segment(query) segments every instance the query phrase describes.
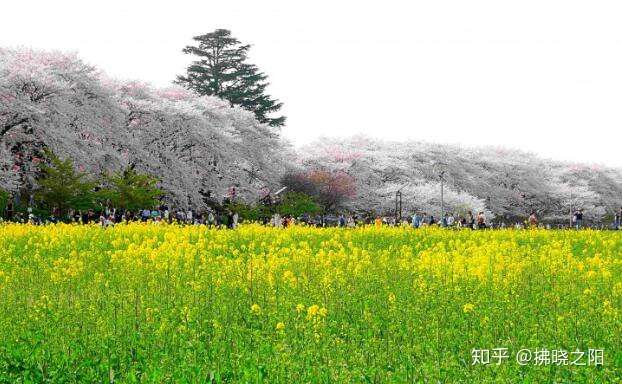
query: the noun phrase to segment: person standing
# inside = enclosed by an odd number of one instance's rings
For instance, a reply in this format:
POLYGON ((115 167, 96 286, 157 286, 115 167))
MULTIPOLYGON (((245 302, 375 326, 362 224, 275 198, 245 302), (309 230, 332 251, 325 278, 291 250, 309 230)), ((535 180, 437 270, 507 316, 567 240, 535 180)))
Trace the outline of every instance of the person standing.
POLYGON ((621 229, 622 225, 622 207, 620 207, 619 211, 615 214, 614 225, 614 229, 619 230, 617 229, 621 229))
POLYGON ((188 209, 188 210, 186 214, 186 222, 191 225, 193 224, 193 219, 194 215, 192 209, 188 209))
POLYGON ((446 219, 447 225, 448 227, 452 227, 455 221, 453 214, 451 215, 447 215, 447 221, 446 219))
POLYGON ((448 224, 449 213, 445 213, 441 220, 441 227, 446 227, 450 224, 448 224))
POLYGON ((339 215, 339 227, 343 227, 342 228, 346 226, 346 219, 343 213, 339 215))
POLYGON ((352 216, 348 216, 347 222, 346 224, 348 228, 354 228, 356 227, 356 223, 353 217, 352 216))
POLYGON ((419 215, 415 212, 412 216, 411 223, 412 227, 415 228, 419 228, 421 219, 420 219, 419 215))
POLYGON ((478 229, 486 229, 486 222, 484 212, 479 211, 477 218, 477 225, 478 229))
POLYGON ((276 212, 273 216, 272 223, 273 226, 279 228, 283 227, 282 226, 282 220, 281 216, 277 213, 276 212))
POLYGON ((577 230, 582 228, 583 222, 583 210, 578 208, 573 217, 573 221, 577 230))
POLYGON ((141 219, 143 222, 147 222, 149 219, 151 215, 151 211, 148 209, 143 209, 141 213, 141 219))
POLYGON ((322 215, 318 214, 315 216, 314 223, 316 227, 322 227, 322 215))
POLYGON ((375 227, 377 228, 381 228, 383 224, 382 219, 378 216, 377 216, 374 223, 375 223, 375 227))
POLYGON ((167 206, 164 210, 163 217, 164 217, 164 221, 168 223, 169 223, 170 215, 170 213, 167 206))
POLYGON ((226 227, 229 229, 233 229, 234 227, 234 216, 232 211, 231 210, 227 210, 226 218, 227 222, 226 227))
POLYGON ((476 229, 476 224, 475 219, 472 212, 470 210, 468 213, 467 224, 470 229, 476 229))
POLYGON ((95 212, 91 209, 89 209, 87 214, 87 218, 86 222, 87 224, 94 223, 97 221, 97 216, 95 212))
POLYGON ((237 212, 234 212, 233 215, 232 219, 233 223, 233 229, 237 228, 239 219, 239 216, 237 212))
POLYGON ((532 211, 530 215, 528 220, 529 222, 529 226, 532 228, 536 228, 538 225, 538 220, 535 211, 532 211))
POLYGON ((213 212, 211 208, 208 208, 207 221, 208 226, 214 226, 216 223, 215 217, 213 212))
POLYGON ((14 196, 10 195, 5 209, 6 213, 6 217, 7 221, 12 221, 14 212, 13 203, 13 197, 14 196))

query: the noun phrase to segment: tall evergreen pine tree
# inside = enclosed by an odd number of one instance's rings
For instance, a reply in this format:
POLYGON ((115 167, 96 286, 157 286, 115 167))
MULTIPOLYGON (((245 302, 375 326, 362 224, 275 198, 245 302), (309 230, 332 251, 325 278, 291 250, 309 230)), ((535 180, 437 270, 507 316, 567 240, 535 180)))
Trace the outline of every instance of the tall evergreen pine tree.
POLYGON ((176 83, 186 87, 202 95, 213 95, 229 101, 232 106, 236 105, 253 112, 259 121, 274 126, 284 126, 286 117, 282 116, 271 118, 271 114, 280 110, 282 104, 265 93, 267 85, 267 76, 254 65, 246 62, 250 45, 242 45, 240 41, 231 36, 231 31, 223 29, 218 29, 213 32, 192 38, 199 44, 195 46, 187 46, 183 49, 184 53, 198 56, 199 60, 194 61, 188 68, 185 76, 178 76, 176 83))

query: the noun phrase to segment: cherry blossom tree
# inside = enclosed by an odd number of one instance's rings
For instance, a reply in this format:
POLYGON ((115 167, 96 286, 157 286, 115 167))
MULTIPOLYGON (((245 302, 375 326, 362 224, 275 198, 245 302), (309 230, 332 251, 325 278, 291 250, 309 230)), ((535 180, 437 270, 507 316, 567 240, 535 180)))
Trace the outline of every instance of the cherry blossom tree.
POLYGON ((42 52, 30 50, 13 50, 1 49, 0 54, 0 158, 3 174, 3 185, 14 192, 19 189, 32 190, 36 184, 35 179, 44 156, 43 149, 48 148, 64 157, 69 156, 84 169, 93 172, 103 164, 113 166, 121 160, 119 154, 109 150, 109 141, 125 141, 118 129, 122 122, 122 112, 111 99, 110 93, 99 84, 97 70, 77 59, 75 55, 56 52, 42 52))
POLYGON ((622 171, 600 166, 577 165, 542 159, 530 153, 493 147, 471 148, 454 145, 444 145, 413 141, 390 142, 359 136, 350 138, 342 139, 322 138, 298 150, 296 166, 303 170, 313 170, 338 171, 346 173, 354 179, 356 195, 346 203, 349 209, 392 214, 395 208, 395 192, 401 190, 404 212, 416 210, 440 215, 440 192, 438 164, 444 164, 444 202, 447 211, 453 212, 466 210, 485 211, 489 217, 508 222, 523 220, 534 210, 541 219, 562 223, 568 215, 570 191, 573 190, 574 206, 583 206, 587 218, 597 222, 621 204, 619 200, 622 195, 622 171))
POLYGON ((166 200, 172 205, 201 207, 203 203, 199 190, 211 190, 214 196, 223 196, 229 187, 236 186, 240 198, 257 199, 259 188, 276 186, 285 168, 288 149, 276 131, 257 121, 252 113, 213 97, 201 97, 180 87, 158 89, 142 82, 114 80, 78 59, 76 55, 54 52, 1 49, 0 54, 0 182, 0 187, 16 193, 29 194, 36 188, 41 163, 46 161, 43 150, 48 149, 63 158, 70 158, 80 170, 94 175, 107 174, 133 166, 140 172, 151 174, 159 179, 159 187, 166 192, 166 200))
POLYGON ((395 191, 402 191, 404 209, 440 212, 439 164, 444 168, 444 205, 451 211, 466 209, 489 212, 499 220, 519 220, 534 210, 542 220, 565 221, 570 205, 583 208, 589 220, 600 221, 620 206, 622 170, 600 166, 565 163, 542 159, 530 153, 491 147, 475 148, 412 141, 390 142, 359 136, 343 139, 320 139, 295 151, 280 136, 278 131, 258 122, 253 113, 214 97, 198 95, 181 87, 156 88, 146 83, 111 79, 73 54, 22 49, 0 49, 0 189, 30 200, 37 188, 42 164, 49 162, 44 150, 49 150, 64 159, 71 159, 78 171, 97 177, 132 167, 159 180, 158 187, 165 192, 165 201, 173 206, 203 208, 207 195, 219 199, 235 188, 236 198, 251 202, 287 183, 306 185, 328 208, 391 213, 394 209, 395 191))
POLYGON ((294 192, 301 192, 313 197, 323 206, 326 211, 330 211, 342 207, 344 202, 353 198, 356 196, 355 185, 355 179, 344 171, 335 170, 331 171, 317 169, 313 169, 308 171, 295 174, 286 175, 281 182, 294 192))

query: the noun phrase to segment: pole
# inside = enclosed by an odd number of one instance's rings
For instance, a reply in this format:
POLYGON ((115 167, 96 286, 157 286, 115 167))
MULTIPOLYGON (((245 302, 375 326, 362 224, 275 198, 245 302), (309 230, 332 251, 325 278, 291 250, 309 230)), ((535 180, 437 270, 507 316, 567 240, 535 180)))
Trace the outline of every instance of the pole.
MULTIPOLYGON (((492 207, 491 197, 489 196, 488 195, 486 199, 487 203, 487 206, 490 210, 491 214, 495 215, 494 214, 492 207)), ((491 227, 495 226, 494 225, 493 219, 491 219, 491 227)))
POLYGON ((396 192, 395 193, 395 220, 397 223, 397 195, 399 192, 400 191, 396 192))
POLYGON ((442 223, 442 221, 444 217, 444 176, 444 171, 441 171, 440 173, 441 193, 441 215, 440 219, 442 223))
POLYGON ((188 208, 188 193, 187 184, 184 183, 184 203, 186 211, 187 214, 188 208))
POLYGON ((572 189, 570 192, 570 228, 572 228, 572 189))
POLYGON ((398 196, 400 192, 398 190, 395 195, 395 221, 397 224, 398 220, 398 196))
POLYGON ((399 219, 401 222, 402 218, 402 195, 400 191, 399 198, 399 219))

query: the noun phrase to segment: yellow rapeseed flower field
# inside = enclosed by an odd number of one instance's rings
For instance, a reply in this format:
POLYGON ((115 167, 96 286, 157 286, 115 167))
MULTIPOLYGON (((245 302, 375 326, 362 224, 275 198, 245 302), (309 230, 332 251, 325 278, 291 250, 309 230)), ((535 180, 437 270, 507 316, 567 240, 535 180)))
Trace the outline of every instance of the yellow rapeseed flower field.
POLYGON ((0 225, 0 382, 194 382, 257 382, 280 383, 325 382, 531 382, 619 383, 622 377, 622 232, 519 230, 484 231, 396 228, 369 226, 355 229, 291 227, 283 230, 248 224, 236 230, 220 230, 199 226, 138 224, 103 229, 97 226, 62 225, 36 226, 10 224, 0 225), (526 349, 530 355, 526 362, 521 356, 526 349))

